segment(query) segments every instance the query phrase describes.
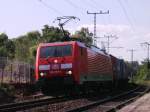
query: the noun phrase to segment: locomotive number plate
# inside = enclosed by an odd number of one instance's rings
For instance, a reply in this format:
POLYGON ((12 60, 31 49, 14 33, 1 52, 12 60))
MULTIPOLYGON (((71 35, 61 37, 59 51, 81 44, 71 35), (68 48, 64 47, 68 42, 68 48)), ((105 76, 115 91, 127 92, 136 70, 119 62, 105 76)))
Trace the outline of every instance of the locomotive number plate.
POLYGON ((57 64, 53 64, 52 67, 53 70, 59 69, 59 65, 57 64))

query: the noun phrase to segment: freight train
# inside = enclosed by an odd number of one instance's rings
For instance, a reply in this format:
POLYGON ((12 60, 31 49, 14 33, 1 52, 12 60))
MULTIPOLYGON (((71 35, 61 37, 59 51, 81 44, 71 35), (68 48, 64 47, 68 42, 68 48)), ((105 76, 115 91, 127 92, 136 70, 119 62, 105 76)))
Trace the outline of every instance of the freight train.
POLYGON ((36 65, 35 70, 36 82, 37 80, 40 85, 41 90, 42 89, 43 93, 55 94, 55 92, 67 90, 74 91, 74 88, 84 89, 85 91, 85 88, 95 88, 97 89, 102 87, 102 85, 116 85, 119 83, 124 83, 128 82, 130 73, 129 69, 123 60, 115 57, 104 52, 98 48, 93 46, 87 47, 84 43, 76 41, 67 41, 65 42, 45 43, 41 43, 38 48, 37 50, 36 65))

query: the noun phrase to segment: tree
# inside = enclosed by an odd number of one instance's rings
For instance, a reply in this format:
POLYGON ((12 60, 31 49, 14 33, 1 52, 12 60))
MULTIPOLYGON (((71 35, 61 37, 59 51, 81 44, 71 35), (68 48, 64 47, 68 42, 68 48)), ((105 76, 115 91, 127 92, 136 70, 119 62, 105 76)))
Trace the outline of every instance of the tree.
MULTIPOLYGON (((32 64, 34 64, 36 54, 36 50, 39 43, 43 43, 58 42, 63 41, 64 35, 62 31, 57 27, 50 26, 48 25, 44 25, 44 29, 43 27, 41 34, 39 31, 35 31, 29 32, 25 35, 17 37, 17 38, 12 40, 15 45, 15 58, 19 60, 28 62, 32 64)), ((72 37, 78 38, 83 42, 89 45, 93 44, 92 43, 92 38, 90 34, 91 34, 88 29, 89 28, 81 28, 81 30, 77 31, 72 37)), ((67 31, 64 32, 67 34, 69 34, 69 32, 67 31)), ((14 50, 10 49, 10 51, 12 51, 14 50)), ((10 48, 12 47, 13 49, 13 46, 10 47, 10 48)), ((11 43, 10 41, 9 43, 11 43)), ((5 52, 4 50, 3 52, 5 52)))
POLYGON ((8 40, 8 36, 4 33, 3 32, 0 36, 0 46, 4 46, 8 40))
MULTIPOLYGON (((63 40, 64 35, 62 31, 57 27, 49 26, 48 25, 44 25, 44 28, 42 30, 42 41, 45 42, 59 42, 63 40)), ((65 31, 66 35, 68 33, 69 35, 69 32, 67 31, 65 31)))
POLYGON ((30 63, 34 63, 36 58, 37 45, 30 47, 29 51, 30 53, 30 60, 29 58, 30 63))
POLYGON ((8 53, 6 48, 6 44, 8 40, 8 36, 6 34, 2 33, 0 36, 0 57, 7 57, 8 53))
POLYGON ((34 45, 38 45, 40 43, 41 39, 41 34, 37 31, 31 31, 33 32, 28 32, 26 35, 20 36, 14 40, 15 42, 16 49, 15 58, 19 60, 29 62, 34 62, 32 61, 31 61, 33 57, 30 55, 30 48, 34 46, 34 45))
POLYGON ((77 30, 73 36, 72 34, 72 38, 79 38, 80 41, 83 42, 88 45, 92 45, 92 40, 93 42, 92 37, 91 33, 92 35, 92 33, 89 32, 88 28, 81 28, 78 32, 77 30))
POLYGON ((134 77, 134 80, 138 83, 143 83, 143 81, 150 80, 150 71, 147 67, 147 59, 144 59, 141 63, 139 67, 138 68, 137 73, 134 77))
POLYGON ((12 40, 8 40, 6 44, 6 48, 8 53, 7 56, 8 57, 12 59, 14 58, 15 54, 15 45, 13 41, 12 40))
POLYGON ((16 49, 15 56, 16 59, 22 61, 27 61, 27 59, 29 55, 28 49, 29 45, 29 43, 26 39, 27 37, 25 34, 24 36, 20 36, 14 40, 16 49))
POLYGON ((0 57, 5 57, 14 58, 15 52, 15 46, 13 41, 7 38, 9 37, 4 33, 3 32, 0 36, 0 57))
POLYGON ((5 47, 3 46, 1 46, 0 49, 0 57, 7 57, 7 51, 5 47))
POLYGON ((0 58, 1 56, 0 65, 0 69, 2 69, 1 79, 1 83, 3 83, 3 77, 4 73, 3 75, 4 71, 5 67, 6 67, 7 61, 7 57, 12 58, 14 57, 14 52, 15 50, 14 45, 12 41, 8 39, 8 36, 4 33, 3 32, 0 36, 0 58))
POLYGON ((33 31, 28 33, 27 34, 27 38, 26 38, 28 42, 29 42, 31 46, 35 44, 38 44, 40 42, 41 38, 41 34, 37 31, 33 31))

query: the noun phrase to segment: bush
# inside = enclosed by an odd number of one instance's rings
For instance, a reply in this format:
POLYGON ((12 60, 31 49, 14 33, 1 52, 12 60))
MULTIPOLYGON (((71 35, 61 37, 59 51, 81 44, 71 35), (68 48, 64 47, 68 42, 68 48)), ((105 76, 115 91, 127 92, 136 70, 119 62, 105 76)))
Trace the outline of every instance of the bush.
POLYGON ((0 87, 0 91, 2 91, 8 95, 9 96, 13 96, 15 92, 15 88, 11 85, 7 84, 1 84, 0 87))
POLYGON ((138 71, 137 72, 137 73, 134 77, 134 82, 137 83, 144 83, 144 81, 149 80, 150 80, 150 70, 148 69, 147 68, 146 64, 142 65, 141 65, 138 71))

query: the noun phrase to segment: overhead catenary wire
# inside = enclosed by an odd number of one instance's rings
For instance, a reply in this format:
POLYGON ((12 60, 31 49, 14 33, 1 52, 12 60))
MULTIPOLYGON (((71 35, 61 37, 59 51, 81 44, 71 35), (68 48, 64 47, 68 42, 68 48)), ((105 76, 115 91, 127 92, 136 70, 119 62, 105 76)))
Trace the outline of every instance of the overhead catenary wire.
MULTIPOLYGON (((105 7, 104 6, 104 5, 98 3, 97 1, 93 0, 89 0, 87 1, 89 4, 90 6, 90 3, 93 8, 98 10, 101 9, 105 10, 109 8, 105 7), (88 1, 89 1, 90 2, 88 2, 88 1)), ((112 21, 110 19, 112 18, 108 17, 107 18, 109 19, 106 19, 106 16, 102 16, 101 18, 104 25, 106 25, 110 22, 112 21)), ((110 16, 110 15, 111 14, 107 15, 110 16)))
POLYGON ((64 0, 65 2, 77 9, 79 8, 81 8, 72 2, 73 1, 68 0, 64 0))
POLYGON ((67 41, 65 40, 70 40, 68 33, 67 35, 66 33, 63 27, 65 27, 63 26, 71 20, 74 19, 76 19, 80 21, 80 19, 74 16, 65 16, 61 17, 57 17, 53 22, 58 21, 59 23, 58 24, 64 35, 64 36, 63 40, 67 41))
POLYGON ((147 48, 147 59, 149 63, 149 57, 150 53, 149 55, 150 49, 150 43, 148 42, 143 42, 145 43, 141 43, 141 45, 145 45, 147 48))
MULTIPOLYGON (((79 5, 70 0, 64 0, 65 2, 76 9, 80 10, 81 12, 80 13, 85 13, 86 10, 82 7, 78 6, 79 5), (83 11, 84 11, 85 12, 83 12, 83 11)), ((99 7, 96 6, 98 6, 95 0, 94 2, 89 0, 90 1, 86 1, 78 0, 81 2, 87 7, 87 4, 90 8, 91 7, 94 9, 98 9, 99 11, 99 7)), ((102 16, 103 21, 106 23, 106 22, 102 16)))
POLYGON ((128 0, 125 0, 125 2, 127 6, 130 13, 131 17, 135 23, 135 20, 136 22, 135 16, 132 9, 131 8, 128 2, 128 0))
POLYGON ((77 9, 81 11, 78 12, 82 13, 85 13, 85 9, 84 9, 76 4, 70 0, 64 0, 66 3, 73 7, 77 10, 77 9))
POLYGON ((134 59, 133 61, 133 53, 137 50, 133 49, 128 49, 130 50, 126 50, 129 51, 131 54, 131 61, 133 64, 134 59))
POLYGON ((107 42, 107 53, 109 53, 110 48, 123 48, 121 47, 110 47, 110 44, 113 42, 110 42, 110 39, 117 39, 119 38, 115 35, 104 35, 104 37, 96 37, 100 39, 101 38, 106 38, 107 40, 106 44, 107 42))
POLYGON ((82 0, 78 0, 81 1, 86 7, 88 5, 90 7, 94 7, 95 10, 95 6, 94 6, 90 4, 85 0, 84 1, 82 0))
POLYGON ((121 1, 122 0, 117 0, 121 7, 128 22, 131 27, 132 30, 135 31, 134 27, 129 17, 125 7, 124 6, 121 1))
POLYGON ((103 8, 104 8, 103 5, 98 4, 97 1, 93 0, 92 0, 92 4, 93 3, 97 6, 99 6, 103 8))
POLYGON ((122 7, 122 11, 123 10, 127 20, 133 33, 135 33, 133 34, 137 36, 135 37, 141 38, 143 35, 139 32, 138 32, 136 28, 138 28, 133 26, 135 25, 131 22, 135 21, 133 22, 135 23, 136 20, 134 15, 133 14, 128 2, 128 0, 124 0, 124 3, 125 1, 128 6, 128 10, 130 10, 130 13, 133 15, 129 18, 127 11, 125 7, 121 1, 122 0, 117 0, 121 7, 122 7), (130 19, 131 17, 132 19, 130 19), (134 20, 132 21, 130 20, 134 20))
MULTIPOLYGON (((97 1, 93 0, 95 1, 91 0, 93 1, 89 0, 84 0, 86 1, 80 0, 83 4, 87 6, 87 5, 91 8, 95 10, 100 10, 101 7, 101 9, 105 9, 107 8, 103 6, 105 5, 99 4, 97 1)), ((110 17, 107 17, 108 19, 105 18, 105 16, 100 17, 102 18, 98 18, 101 19, 101 24, 105 25, 105 26, 110 23, 111 25, 112 22, 110 17)), ((88 8, 88 10, 89 10, 89 9, 88 8)), ((100 26, 100 23, 99 24, 100 26)))
MULTIPOLYGON (((84 7, 80 7, 75 3, 70 0, 64 0, 64 1, 76 9, 86 11, 82 8, 84 7)), ((81 0, 78 1, 85 3, 83 4, 86 5, 87 8, 87 5, 93 8, 94 9, 98 9, 96 6, 96 4, 90 1, 84 1, 84 2, 81 0), (92 4, 91 5, 91 3, 92 3, 92 4), (94 4, 95 4, 95 5, 94 6, 94 4)), ((85 12, 84 11, 84 13, 85 13, 85 12)))
POLYGON ((45 2, 43 1, 45 0, 37 0, 51 11, 54 10, 52 11, 58 14, 58 15, 62 15, 63 17, 63 13, 51 6, 45 2))
POLYGON ((85 2, 88 4, 89 4, 89 6, 93 7, 93 8, 98 10, 100 8, 98 7, 97 6, 93 1, 89 0, 85 2), (89 1, 89 2, 88 3, 88 1, 89 1))
POLYGON ((100 10, 99 12, 92 12, 92 13, 87 11, 87 14, 93 14, 94 16, 94 31, 93 34, 94 32, 93 38, 94 36, 94 45, 97 46, 96 41, 96 36, 97 38, 96 33, 96 15, 99 14, 109 14, 109 10, 106 12, 104 12, 100 10))

